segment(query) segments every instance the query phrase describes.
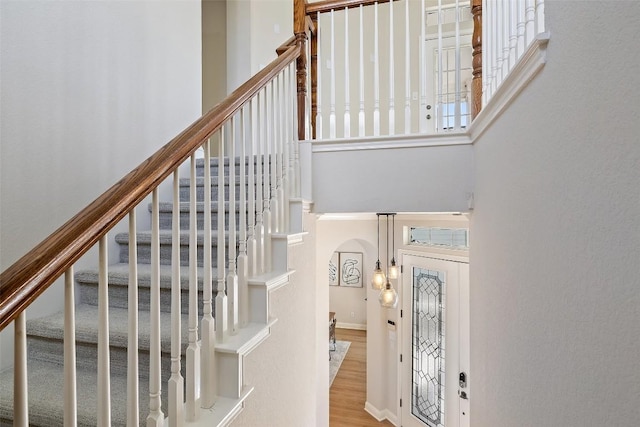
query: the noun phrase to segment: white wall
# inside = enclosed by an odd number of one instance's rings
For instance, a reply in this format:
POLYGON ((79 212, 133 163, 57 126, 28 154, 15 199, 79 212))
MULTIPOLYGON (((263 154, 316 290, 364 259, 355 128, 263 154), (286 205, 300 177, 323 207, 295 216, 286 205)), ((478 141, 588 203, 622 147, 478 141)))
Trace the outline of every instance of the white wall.
POLYGON ((476 204, 471 223, 471 367, 474 395, 470 397, 473 426, 636 426, 640 417, 640 338, 640 235, 638 223, 640 212, 640 121, 640 59, 635 41, 640 23, 640 3, 629 1, 571 2, 545 1, 551 39, 548 46, 548 61, 543 70, 476 144, 476 204))
POLYGON ((278 56, 274 50, 293 35, 293 0, 227 0, 227 91, 230 93, 278 56))
MULTIPOLYGON (((201 110, 201 55, 200 2, 195 0, 140 2, 3 1, 1 5, 0 56, 2 60, 1 78, 0 213, 0 269, 6 268, 197 118, 201 110)), ((28 310, 28 315, 43 315, 60 308, 61 292, 55 291, 46 296, 47 303, 37 302, 28 310)), ((1 335, 0 367, 11 363, 12 326, 1 335)))
POLYGON ((314 210, 321 213, 350 212, 379 212, 383 211, 416 212, 465 212, 468 208, 468 197, 473 187, 473 150, 471 145, 454 145, 452 146, 437 146, 346 151, 318 152, 313 153, 312 164, 312 178, 314 210))
MULTIPOLYGON (((303 245, 290 247, 289 267, 295 270, 288 285, 271 293, 270 297, 271 315, 279 319, 273 327, 271 336, 245 358, 244 383, 255 387, 254 391, 247 400, 245 408, 233 424, 235 426, 311 426, 328 425, 328 349, 326 339, 322 341, 322 346, 318 348, 316 307, 324 302, 317 302, 315 278, 315 235, 315 215, 305 215, 304 226, 310 233, 304 237, 303 245), (326 422, 319 422, 317 412, 317 402, 327 401, 323 409, 326 422), (319 362, 326 367, 321 373, 317 368, 319 362), (317 396, 318 390, 326 396, 317 396)), ((325 314, 322 326, 326 329, 327 322, 325 314)))

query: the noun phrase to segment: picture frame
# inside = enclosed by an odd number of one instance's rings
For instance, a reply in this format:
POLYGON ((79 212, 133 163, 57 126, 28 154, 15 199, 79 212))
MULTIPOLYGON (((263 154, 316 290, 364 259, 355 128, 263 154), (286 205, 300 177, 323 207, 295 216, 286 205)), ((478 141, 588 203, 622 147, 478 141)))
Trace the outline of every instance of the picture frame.
POLYGON ((329 286, 339 286, 339 253, 335 251, 329 261, 328 270, 329 286))
POLYGON ((363 253, 359 252, 339 252, 339 285, 346 287, 363 287, 363 271, 362 267, 363 263, 363 253))

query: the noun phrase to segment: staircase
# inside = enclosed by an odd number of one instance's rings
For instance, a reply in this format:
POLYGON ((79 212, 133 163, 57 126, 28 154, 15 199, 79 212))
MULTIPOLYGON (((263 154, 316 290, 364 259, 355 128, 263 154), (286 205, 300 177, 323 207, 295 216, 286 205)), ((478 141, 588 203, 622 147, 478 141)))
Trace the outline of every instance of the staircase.
MULTIPOLYGON (((269 317, 269 293, 288 283, 290 272, 287 267, 287 250, 291 235, 273 235, 273 271, 262 276, 249 279, 249 324, 222 344, 216 345, 216 372, 218 397, 213 408, 204 410, 198 425, 228 425, 242 408, 244 400, 253 390, 243 384, 242 373, 243 357, 270 335, 270 328, 276 320, 269 317)), ((54 426, 63 424, 63 351, 64 313, 60 312, 51 316, 29 320, 27 326, 29 419, 33 426, 54 426)), ((80 291, 76 311, 76 351, 78 412, 78 425, 96 426, 98 311, 98 269, 79 271, 75 274, 76 289, 80 291)), ((109 266, 109 328, 111 387, 111 425, 126 425, 127 391, 127 377, 129 245, 128 232, 114 236, 120 250, 119 263, 109 266)), ((149 405, 150 292, 151 270, 150 231, 138 231, 136 236, 138 256, 139 374, 140 424, 145 426, 149 405)), ((162 202, 160 206, 160 244, 162 411, 167 416, 167 382, 170 376, 171 318, 171 249, 174 242, 171 234, 173 202, 162 202)), ((180 182, 180 220, 181 273, 182 307, 182 350, 181 373, 186 378, 185 348, 188 344, 189 230, 189 192, 190 180, 182 178, 180 182)), ((203 159, 197 159, 196 197, 197 201, 199 315, 202 316, 202 269, 204 210, 203 177, 205 165, 203 159)), ((13 369, 0 374, 0 426, 12 426, 13 404, 13 369)), ((230 192, 228 181, 222 185, 214 178, 212 184, 212 200, 217 200, 218 191, 230 192)), ((212 277, 217 277, 217 242, 213 238, 211 255, 214 269, 212 277)), ((219 205, 212 202, 212 229, 216 230, 219 205)), ((212 159, 210 166, 213 178, 218 176, 218 159, 212 159)), ((240 180, 236 178, 235 193, 240 196, 240 180)), ((300 209, 290 215, 303 215, 300 209)), ((227 217, 229 207, 226 203, 224 207, 227 217)), ((239 208, 232 214, 239 215, 239 208)), ((242 159, 236 158, 237 165, 242 159)))

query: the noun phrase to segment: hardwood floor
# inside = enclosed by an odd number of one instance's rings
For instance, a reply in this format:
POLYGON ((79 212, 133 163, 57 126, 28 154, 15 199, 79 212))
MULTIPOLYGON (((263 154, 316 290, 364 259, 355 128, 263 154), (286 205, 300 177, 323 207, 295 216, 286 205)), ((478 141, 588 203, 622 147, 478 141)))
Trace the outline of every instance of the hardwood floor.
POLYGON ((351 345, 332 385, 330 391, 330 427, 359 427, 382 426, 394 426, 388 421, 379 422, 364 410, 366 398, 366 331, 336 329, 336 339, 350 341, 351 345))

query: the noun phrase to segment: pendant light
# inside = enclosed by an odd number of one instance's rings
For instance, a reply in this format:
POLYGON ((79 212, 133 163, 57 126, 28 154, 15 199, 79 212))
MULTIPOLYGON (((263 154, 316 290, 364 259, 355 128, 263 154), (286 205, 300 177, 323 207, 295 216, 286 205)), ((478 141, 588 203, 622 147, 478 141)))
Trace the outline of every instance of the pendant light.
POLYGON ((382 289, 385 283, 386 278, 384 273, 381 267, 379 251, 380 253, 380 240, 379 219, 381 214, 377 213, 377 226, 378 248, 378 258, 376 262, 372 280, 372 288, 378 290, 382 289))
MULTIPOLYGON (((398 295, 390 281, 388 273, 384 286, 381 291, 378 298, 380 303, 383 307, 390 308, 396 308, 398 303, 398 295)), ((386 233, 387 241, 387 262, 389 257, 389 228, 388 219, 389 215, 394 216, 395 214, 385 214, 387 221, 387 235, 386 233)))
POLYGON ((397 279, 399 271, 395 258, 395 214, 392 214, 392 257, 391 262, 388 269, 388 277, 391 279, 397 279))

